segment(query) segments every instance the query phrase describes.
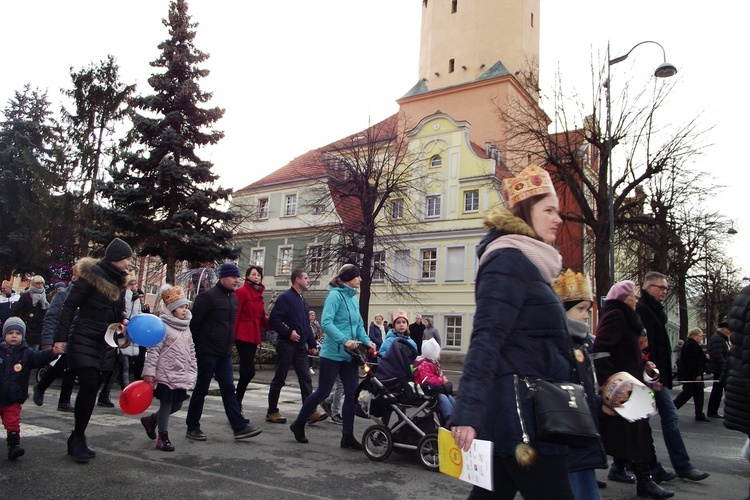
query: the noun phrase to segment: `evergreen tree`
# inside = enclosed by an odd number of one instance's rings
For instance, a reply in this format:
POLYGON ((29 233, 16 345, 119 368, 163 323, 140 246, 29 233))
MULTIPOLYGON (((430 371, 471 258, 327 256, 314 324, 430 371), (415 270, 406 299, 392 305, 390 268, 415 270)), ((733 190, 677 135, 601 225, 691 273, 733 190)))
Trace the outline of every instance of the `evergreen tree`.
POLYGON ((129 151, 122 153, 123 167, 112 170, 112 180, 105 185, 103 192, 111 204, 104 210, 116 229, 139 247, 140 255, 158 255, 167 266, 167 280, 173 283, 176 263, 183 260, 194 262, 211 262, 235 257, 238 251, 227 244, 232 235, 226 227, 234 215, 220 207, 228 199, 232 190, 212 187, 218 176, 211 172, 212 163, 199 159, 196 148, 217 143, 224 136, 221 131, 206 129, 222 117, 224 112, 221 108, 203 109, 200 105, 209 101, 213 94, 201 90, 198 81, 210 72, 197 66, 209 57, 194 46, 197 23, 192 23, 185 0, 171 1, 168 18, 162 22, 169 30, 170 38, 159 45, 162 54, 150 65, 166 71, 152 74, 148 81, 156 94, 133 98, 134 126, 130 134, 129 151))
POLYGON ((58 125, 51 117, 46 93, 26 85, 21 92, 16 91, 4 111, 4 118, 0 126, 0 218, 0 275, 5 279, 12 274, 35 273, 49 277, 50 266, 54 264, 53 247, 70 244, 67 240, 69 233, 61 223, 71 212, 65 208, 64 189, 67 178, 60 146, 60 131, 58 125))

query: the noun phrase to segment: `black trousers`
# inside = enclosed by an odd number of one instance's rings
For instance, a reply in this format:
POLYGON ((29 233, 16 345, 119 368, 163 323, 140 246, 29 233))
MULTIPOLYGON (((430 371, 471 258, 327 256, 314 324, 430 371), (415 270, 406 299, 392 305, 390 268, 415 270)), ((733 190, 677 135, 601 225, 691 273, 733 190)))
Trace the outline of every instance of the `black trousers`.
POLYGON ((535 464, 528 468, 521 467, 514 458, 493 457, 493 476, 494 492, 475 486, 469 495, 468 499, 500 499, 513 500, 518 492, 527 500, 546 500, 550 499, 563 500, 574 500, 568 477, 566 456, 547 456, 538 454, 535 464))
POLYGON ((674 399, 675 406, 679 409, 691 398, 693 398, 695 406, 695 416, 697 417, 704 416, 703 410, 704 408, 704 386, 703 381, 697 381, 693 383, 684 383, 682 391, 674 399))

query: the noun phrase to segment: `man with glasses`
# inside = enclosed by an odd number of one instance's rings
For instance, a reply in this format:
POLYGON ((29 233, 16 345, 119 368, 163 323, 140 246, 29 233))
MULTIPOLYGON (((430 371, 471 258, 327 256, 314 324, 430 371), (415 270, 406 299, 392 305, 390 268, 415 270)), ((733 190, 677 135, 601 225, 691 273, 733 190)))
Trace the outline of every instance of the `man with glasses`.
MULTIPOLYGON (((667 278, 663 273, 652 271, 647 273, 644 279, 642 292, 636 310, 647 332, 649 358, 657 367, 660 373, 661 390, 654 390, 655 402, 660 415, 664 441, 677 476, 684 479, 699 481, 706 478, 710 475, 693 467, 679 429, 679 416, 670 391, 672 387, 672 348, 667 331, 667 316, 663 304, 669 290, 667 278)), ((674 474, 666 471, 658 461, 652 467, 654 479, 659 482, 675 479, 674 474)))

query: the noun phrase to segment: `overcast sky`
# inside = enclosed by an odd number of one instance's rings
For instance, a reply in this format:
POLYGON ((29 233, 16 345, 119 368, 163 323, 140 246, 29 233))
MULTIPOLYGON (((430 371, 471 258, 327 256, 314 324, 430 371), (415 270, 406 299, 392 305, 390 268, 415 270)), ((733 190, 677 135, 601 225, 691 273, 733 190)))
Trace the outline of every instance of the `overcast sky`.
MULTIPOLYGON (((240 189, 305 152, 361 129, 398 111, 395 101, 417 83, 421 0, 351 0, 242 2, 234 0, 190 0, 188 10, 197 26, 196 47, 212 55, 202 66, 211 71, 201 87, 215 94, 211 104, 227 109, 217 128, 225 132, 226 138, 205 154, 214 164, 223 186, 240 189)), ((740 87, 744 62, 737 59, 750 44, 747 26, 750 8, 746 2, 679 0, 608 2, 593 0, 541 0, 541 86, 548 89, 559 67, 567 86, 591 94, 591 58, 604 53, 609 41, 613 56, 622 54, 642 40, 655 40, 664 45, 668 61, 678 66, 677 86, 672 102, 675 124, 701 114, 702 129, 713 128, 706 140, 712 145, 695 165, 716 175, 716 182, 727 186, 711 203, 733 221, 738 232, 728 250, 748 276, 750 272, 750 216, 742 201, 748 190, 747 160, 737 146, 746 143, 744 123, 750 109, 748 94, 740 87)), ((127 2, 84 0, 26 0, 22 2, 5 2, 0 9, 0 99, 3 109, 12 94, 26 83, 47 90, 56 108, 62 100, 58 89, 70 87, 69 73, 113 54, 120 65, 123 82, 136 83, 141 94, 152 92, 146 81, 154 69, 148 64, 160 54, 156 46, 169 36, 161 21, 167 15, 169 0, 131 0, 127 2)), ((613 93, 635 74, 649 74, 661 61, 661 52, 654 44, 637 48, 627 61, 612 67, 613 93)))

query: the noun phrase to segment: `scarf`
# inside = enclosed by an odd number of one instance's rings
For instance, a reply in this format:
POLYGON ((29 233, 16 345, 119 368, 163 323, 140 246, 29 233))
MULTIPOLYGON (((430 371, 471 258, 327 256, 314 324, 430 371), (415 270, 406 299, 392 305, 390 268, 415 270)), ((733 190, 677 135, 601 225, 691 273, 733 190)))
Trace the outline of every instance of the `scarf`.
POLYGON ((496 250, 507 248, 519 249, 531 262, 539 271, 546 283, 552 284, 558 275, 562 267, 562 258, 558 251, 553 247, 541 241, 525 236, 517 234, 507 234, 497 238, 487 245, 480 259, 480 266, 488 256, 496 250))
POLYGON ((264 291, 264 287, 259 283, 257 283, 257 284, 251 281, 247 280, 248 284, 258 292, 261 293, 264 291))
POLYGON ((43 288, 38 288, 32 285, 29 288, 28 292, 32 299, 32 305, 35 306, 40 303, 43 310, 47 310, 49 306, 45 293, 43 288))
POLYGON ((588 323, 583 322, 571 319, 572 318, 566 318, 568 331, 570 336, 576 338, 585 339, 587 336, 589 331, 589 327, 588 323))
POLYGON ((183 331, 188 329, 189 325, 192 315, 190 311, 188 311, 187 317, 183 320, 179 319, 169 312, 162 313, 159 318, 167 325, 179 331, 183 331))

